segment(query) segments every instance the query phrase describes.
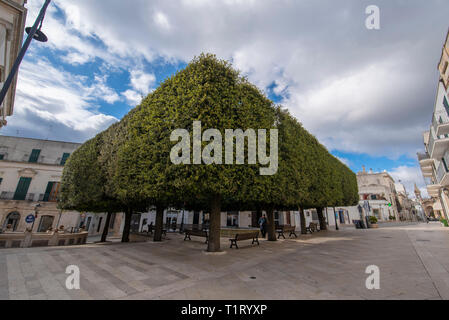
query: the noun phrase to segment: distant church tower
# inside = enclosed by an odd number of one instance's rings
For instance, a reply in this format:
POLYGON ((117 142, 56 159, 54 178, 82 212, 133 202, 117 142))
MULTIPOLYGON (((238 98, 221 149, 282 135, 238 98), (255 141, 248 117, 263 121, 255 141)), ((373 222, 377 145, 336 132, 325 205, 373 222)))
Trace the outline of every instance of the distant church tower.
POLYGON ((416 184, 415 182, 414 187, 414 192, 417 200, 422 201, 421 191, 419 189, 416 184))

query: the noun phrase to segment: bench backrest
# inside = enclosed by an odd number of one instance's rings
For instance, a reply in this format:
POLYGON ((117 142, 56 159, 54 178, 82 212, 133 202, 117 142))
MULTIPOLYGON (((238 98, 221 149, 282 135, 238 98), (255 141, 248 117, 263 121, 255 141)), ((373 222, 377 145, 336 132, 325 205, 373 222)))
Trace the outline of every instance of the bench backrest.
POLYGON ((245 240, 252 239, 258 237, 259 233, 259 231, 254 231, 256 232, 250 232, 246 233, 236 234, 235 239, 238 240, 245 240))
POLYGON ((197 230, 185 230, 186 233, 190 235, 203 237, 207 237, 208 236, 207 231, 197 230))
POLYGON ((281 225, 276 228, 278 230, 283 230, 285 232, 291 231, 295 229, 295 227, 290 225, 281 225))

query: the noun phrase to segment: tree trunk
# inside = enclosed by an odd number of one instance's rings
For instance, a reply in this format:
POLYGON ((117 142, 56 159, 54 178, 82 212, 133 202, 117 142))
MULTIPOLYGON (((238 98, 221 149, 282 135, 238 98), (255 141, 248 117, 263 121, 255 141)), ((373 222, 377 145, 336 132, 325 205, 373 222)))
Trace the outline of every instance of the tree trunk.
POLYGON ((108 212, 107 215, 105 224, 103 230, 101 240, 101 242, 106 242, 108 233, 109 226, 111 221, 112 213, 113 212, 108 212))
POLYGON ((317 208, 317 212, 319 220, 320 226, 320 230, 327 230, 327 227, 325 219, 323 212, 323 208, 317 208))
POLYGON ((300 217, 301 233, 302 234, 307 234, 306 227, 306 220, 304 212, 304 210, 301 206, 299 209, 300 217))
POLYGON ((269 209, 268 207, 266 211, 267 215, 267 225, 268 241, 275 241, 277 240, 275 232, 274 210, 271 206, 269 209))
POLYGON ((163 222, 164 208, 164 207, 158 205, 157 207, 156 205, 156 217, 154 233, 153 241, 155 242, 159 242, 162 241, 163 222))
POLYGON ((131 223, 131 219, 133 211, 131 208, 128 208, 125 213, 125 222, 122 237, 122 242, 129 242, 129 236, 131 223))
POLYGON ((207 251, 210 252, 220 252, 220 245, 221 213, 221 199, 220 195, 214 195, 210 202, 210 217, 208 246, 207 251))
POLYGON ((335 221, 336 230, 339 230, 337 219, 335 209, 335 207, 333 207, 333 209, 335 221))

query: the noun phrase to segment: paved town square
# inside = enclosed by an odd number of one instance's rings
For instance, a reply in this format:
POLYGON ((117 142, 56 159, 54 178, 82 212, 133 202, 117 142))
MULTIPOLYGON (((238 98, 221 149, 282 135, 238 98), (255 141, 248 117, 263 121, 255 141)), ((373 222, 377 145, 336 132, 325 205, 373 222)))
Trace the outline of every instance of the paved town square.
POLYGON ((251 242, 243 243, 239 249, 228 249, 226 238, 222 238, 223 253, 205 253, 202 238, 184 242, 182 235, 169 233, 164 242, 90 244, 83 246, 18 249, 4 249, 0 251, 0 299, 214 299, 443 299, 449 299, 449 232, 438 223, 424 224, 397 225, 376 229, 360 230, 345 228, 339 231, 325 231, 306 236, 274 242, 261 241, 260 246, 251 246, 251 242), (67 290, 65 285, 67 276, 65 272, 68 265, 77 265, 80 269, 80 290, 67 290), (368 265, 377 265, 380 270, 380 290, 368 290, 364 284, 368 275, 365 271, 368 265))

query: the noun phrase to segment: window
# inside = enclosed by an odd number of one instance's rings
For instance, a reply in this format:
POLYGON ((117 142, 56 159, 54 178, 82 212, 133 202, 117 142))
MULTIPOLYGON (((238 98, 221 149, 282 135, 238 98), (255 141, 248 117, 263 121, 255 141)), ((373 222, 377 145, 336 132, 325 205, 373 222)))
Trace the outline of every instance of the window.
POLYGON ((445 172, 449 172, 449 170, 447 164, 444 157, 443 159, 442 157, 442 161, 445 171, 445 172))
POLYGON ((37 149, 33 149, 29 159, 30 164, 31 163, 37 163, 38 161, 38 160, 41 150, 37 149))
POLYGON ((61 159, 60 165, 65 165, 65 164, 67 160, 70 156, 70 153, 64 153, 61 159))
POLYGON ((445 108, 448 115, 449 115, 449 104, 445 96, 443 99, 443 104, 445 108))
POLYGON ((0 178, 0 185, 1 185, 3 178, 0 178))
POLYGON ((59 193, 60 186, 60 182, 48 182, 46 190, 44 196, 43 201, 46 202, 55 202, 57 201, 57 197, 59 193))
POLYGON ((54 219, 54 217, 53 216, 43 215, 45 216, 41 216, 37 232, 45 232, 51 229, 53 225, 54 219))
POLYGON ((3 229, 7 229, 7 226, 10 225, 12 231, 16 231, 19 223, 20 221, 20 214, 17 212, 13 212, 9 213, 5 220, 3 227, 3 229))
POLYGON ((15 192, 13 200, 25 200, 27 194, 32 178, 26 178, 22 177, 19 181, 15 192))
POLYGON ((0 154, 0 160, 4 160, 5 155, 4 154, 0 154))

